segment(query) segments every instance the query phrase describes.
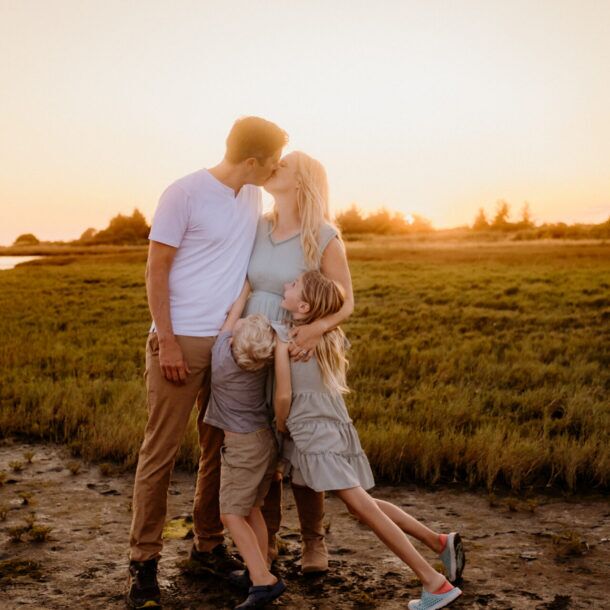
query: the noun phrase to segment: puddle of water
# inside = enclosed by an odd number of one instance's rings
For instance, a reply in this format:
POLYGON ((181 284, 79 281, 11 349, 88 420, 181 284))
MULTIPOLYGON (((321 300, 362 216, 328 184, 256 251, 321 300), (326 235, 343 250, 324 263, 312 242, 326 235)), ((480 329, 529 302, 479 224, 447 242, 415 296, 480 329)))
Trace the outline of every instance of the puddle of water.
POLYGON ((12 269, 18 264, 41 258, 40 256, 0 256, 0 270, 7 270, 12 269))

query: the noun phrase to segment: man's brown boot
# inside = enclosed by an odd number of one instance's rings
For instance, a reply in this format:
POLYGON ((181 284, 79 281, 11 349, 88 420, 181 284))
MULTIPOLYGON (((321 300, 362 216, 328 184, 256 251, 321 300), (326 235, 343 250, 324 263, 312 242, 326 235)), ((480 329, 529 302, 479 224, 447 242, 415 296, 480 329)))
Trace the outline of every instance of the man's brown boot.
POLYGON ((293 484, 292 488, 296 504, 301 527, 302 543, 302 557, 301 564, 303 573, 322 573, 328 571, 328 553, 324 538, 323 520, 324 516, 324 493, 315 491, 307 487, 298 486, 293 484))

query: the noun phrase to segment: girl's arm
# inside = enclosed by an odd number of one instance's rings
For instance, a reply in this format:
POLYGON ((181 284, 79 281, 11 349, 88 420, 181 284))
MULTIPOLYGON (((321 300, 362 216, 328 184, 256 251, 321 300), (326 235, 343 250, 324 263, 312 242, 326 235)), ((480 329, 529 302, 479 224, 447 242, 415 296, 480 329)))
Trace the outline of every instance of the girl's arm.
POLYGON ((292 331, 291 335, 293 342, 290 347, 290 353, 293 359, 307 361, 313 354, 324 333, 335 328, 351 315, 354 309, 354 301, 353 290, 350 272, 344 248, 339 239, 332 239, 324 251, 321 263, 321 271, 326 277, 339 283, 345 291, 345 301, 343 307, 336 313, 317 320, 311 324, 295 327, 292 331), (306 355, 301 352, 307 351, 306 355))
POLYGON ((283 342, 277 337, 275 352, 275 387, 273 404, 275 413, 277 430, 282 433, 287 433, 286 422, 290 412, 292 394, 290 370, 290 358, 287 343, 283 342))
POLYGON ((232 331, 235 324, 240 318, 247 302, 251 289, 248 279, 246 279, 241 292, 237 299, 233 304, 221 329, 221 332, 226 331, 232 331))

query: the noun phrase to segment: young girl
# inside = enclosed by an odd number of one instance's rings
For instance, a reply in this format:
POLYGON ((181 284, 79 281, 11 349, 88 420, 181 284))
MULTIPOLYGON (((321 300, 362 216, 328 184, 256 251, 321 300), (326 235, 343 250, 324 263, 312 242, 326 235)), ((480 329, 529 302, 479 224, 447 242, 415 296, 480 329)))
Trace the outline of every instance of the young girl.
MULTIPOLYGON (((275 350, 276 386, 274 396, 274 406, 278 431, 290 435, 288 458, 293 468, 292 476, 295 483, 308 486, 317 491, 332 490, 358 519, 372 529, 382 542, 413 570, 423 584, 421 599, 409 601, 410 610, 434 610, 447 606, 461 594, 461 589, 450 584, 461 576, 465 560, 459 533, 445 535, 434 532, 391 503, 373 499, 365 490, 374 486, 372 472, 346 408, 342 394, 347 392, 346 379, 345 335, 339 327, 327 332, 316 349, 315 356, 307 362, 291 362, 288 347, 290 330, 287 326, 274 324, 278 339, 275 350), (448 579, 433 569, 411 544, 405 533, 412 535, 440 555, 447 572, 448 579)), ((285 285, 282 307, 291 313, 294 325, 308 324, 341 309, 344 300, 343 291, 337 284, 317 271, 308 271, 293 282, 285 285)))

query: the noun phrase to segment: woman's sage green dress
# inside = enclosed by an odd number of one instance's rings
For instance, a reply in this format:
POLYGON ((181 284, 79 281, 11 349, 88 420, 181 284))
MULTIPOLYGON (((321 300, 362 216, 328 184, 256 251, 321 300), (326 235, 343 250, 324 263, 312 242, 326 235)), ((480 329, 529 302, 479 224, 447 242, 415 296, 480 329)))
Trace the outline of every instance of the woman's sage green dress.
MULTIPOLYGON (((255 241, 248 268, 248 278, 252 291, 244 312, 244 316, 259 313, 263 314, 272 322, 285 322, 289 314, 280 305, 283 298, 284 284, 291 282, 308 269, 305 262, 303 250, 301 244, 300 234, 277 242, 271 237, 271 221, 263 216, 259 222, 255 241)), ((331 239, 337 236, 337 232, 330 224, 323 224, 319 233, 319 243, 320 253, 324 252, 331 239)))

